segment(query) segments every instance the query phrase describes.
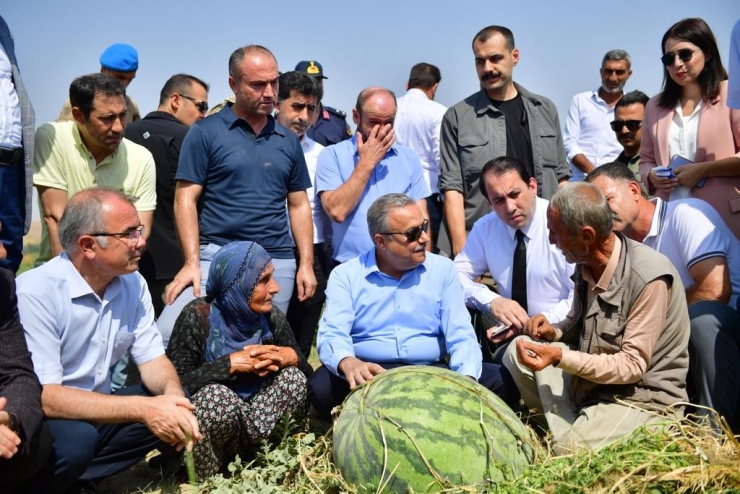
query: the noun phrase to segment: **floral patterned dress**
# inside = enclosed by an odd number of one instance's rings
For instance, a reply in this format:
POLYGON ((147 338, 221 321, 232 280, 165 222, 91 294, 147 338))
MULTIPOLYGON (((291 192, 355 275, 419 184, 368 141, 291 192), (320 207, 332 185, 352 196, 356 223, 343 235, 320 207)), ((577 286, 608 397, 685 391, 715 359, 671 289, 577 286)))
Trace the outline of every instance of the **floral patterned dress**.
POLYGON ((285 316, 278 308, 274 307, 268 319, 273 338, 261 343, 294 348, 298 358, 298 367, 287 367, 262 379, 259 389, 247 399, 242 398, 229 388, 230 374, 230 359, 228 355, 211 362, 205 360, 206 341, 210 330, 208 319, 211 305, 202 298, 193 301, 185 307, 176 322, 166 353, 175 366, 184 387, 190 392, 203 439, 194 446, 196 473, 199 481, 217 473, 240 452, 260 441, 269 437, 277 423, 288 413, 298 420, 304 419, 307 412, 307 392, 306 383, 313 371, 299 349, 285 316))

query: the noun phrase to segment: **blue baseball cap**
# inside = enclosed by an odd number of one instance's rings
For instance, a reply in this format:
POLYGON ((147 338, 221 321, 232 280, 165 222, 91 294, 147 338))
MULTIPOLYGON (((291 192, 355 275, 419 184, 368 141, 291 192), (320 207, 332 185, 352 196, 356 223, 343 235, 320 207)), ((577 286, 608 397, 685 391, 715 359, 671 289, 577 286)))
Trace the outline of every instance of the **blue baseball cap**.
POLYGON ((132 72, 138 70, 138 52, 133 46, 121 43, 117 43, 108 47, 100 56, 100 62, 101 66, 107 69, 123 72, 132 72))
POLYGON ((319 62, 312 60, 308 61, 302 61, 297 64, 294 71, 305 73, 315 78, 328 79, 324 74, 322 65, 319 62))

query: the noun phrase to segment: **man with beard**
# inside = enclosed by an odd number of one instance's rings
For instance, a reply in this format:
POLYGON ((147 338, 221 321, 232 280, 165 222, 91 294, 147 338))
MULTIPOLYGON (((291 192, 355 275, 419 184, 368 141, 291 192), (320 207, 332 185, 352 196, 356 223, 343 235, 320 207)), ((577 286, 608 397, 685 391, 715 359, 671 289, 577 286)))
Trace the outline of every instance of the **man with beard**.
POLYGON ((638 89, 625 94, 617 103, 614 112, 614 119, 610 125, 623 149, 615 161, 624 164, 634 174, 642 189, 647 196, 647 188, 642 182, 639 170, 639 164, 642 135, 642 123, 644 119, 645 110, 649 97, 638 89))
POLYGON ((621 147, 610 128, 610 122, 614 121, 615 106, 622 96, 624 86, 632 73, 630 57, 626 51, 617 49, 605 53, 600 70, 601 86, 596 90, 583 92, 574 96, 565 125, 564 144, 567 156, 571 163, 572 181, 582 181, 585 175, 601 164, 614 161, 621 151, 621 147))
MULTIPOLYGON (((452 247, 439 246, 454 256, 462 250, 468 233, 477 219, 491 212, 479 186, 481 170, 486 163, 500 156, 514 156, 527 167, 529 174, 535 178, 539 196, 548 199, 556 192, 559 182, 567 181, 570 175, 565 155, 557 110, 551 100, 532 93, 513 81, 513 71, 519 60, 519 51, 515 46, 513 34, 508 28, 501 26, 488 26, 475 35, 472 44, 477 74, 480 81, 481 90, 450 108, 443 119, 441 134, 441 162, 439 189, 444 195, 444 216, 452 247)), ((443 245, 444 235, 438 241, 443 245)))
MULTIPOLYGON (((333 259, 340 264, 373 248, 372 239, 367 236, 367 212, 373 202, 381 196, 390 193, 404 193, 417 201, 424 218, 428 218, 426 199, 431 193, 424 180, 421 162, 414 150, 396 144, 393 126, 396 112, 396 97, 390 90, 380 87, 370 87, 360 92, 352 117, 357 127, 357 133, 351 139, 326 148, 319 156, 316 177, 316 190, 324 209, 332 221, 333 243, 333 259)), ((426 246, 431 250, 431 242, 426 246)))
MULTIPOLYGON (((293 132, 299 138, 311 180, 314 184, 318 157, 324 147, 306 135, 320 103, 323 92, 316 79, 299 71, 282 73, 279 79, 278 100, 276 119, 279 124, 293 132)), ((308 359, 325 298, 326 279, 329 272, 328 257, 324 255, 324 234, 322 210, 313 186, 307 189, 313 224, 313 268, 317 283, 316 289, 313 297, 302 302, 299 298, 298 287, 294 286, 286 316, 303 356, 308 359)))
POLYGON ((39 194, 43 218, 42 225, 42 235, 38 261, 44 262, 61 253, 62 249, 58 234, 58 225, 69 197, 82 190, 96 186, 111 187, 138 198, 136 207, 147 238, 151 230, 156 202, 156 171, 153 156, 147 149, 124 138, 127 115, 125 89, 119 80, 100 72, 76 78, 69 87, 70 99, 74 121, 45 123, 37 131, 35 137, 34 172, 33 180, 39 194))

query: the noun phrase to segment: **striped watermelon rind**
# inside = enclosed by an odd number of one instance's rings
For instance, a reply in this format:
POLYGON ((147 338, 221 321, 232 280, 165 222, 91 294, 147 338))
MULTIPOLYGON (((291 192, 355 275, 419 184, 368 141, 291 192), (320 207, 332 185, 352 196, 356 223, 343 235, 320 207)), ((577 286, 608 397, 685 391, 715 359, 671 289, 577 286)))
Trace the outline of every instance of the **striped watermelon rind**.
POLYGON ((477 483, 501 481, 518 477, 534 459, 534 436, 503 401, 487 389, 470 379, 447 369, 430 366, 407 366, 384 372, 349 395, 334 426, 334 461, 345 480, 358 486, 360 492, 376 491, 381 484, 384 492, 406 492, 410 488, 423 492, 433 492, 456 485, 471 485, 477 483))

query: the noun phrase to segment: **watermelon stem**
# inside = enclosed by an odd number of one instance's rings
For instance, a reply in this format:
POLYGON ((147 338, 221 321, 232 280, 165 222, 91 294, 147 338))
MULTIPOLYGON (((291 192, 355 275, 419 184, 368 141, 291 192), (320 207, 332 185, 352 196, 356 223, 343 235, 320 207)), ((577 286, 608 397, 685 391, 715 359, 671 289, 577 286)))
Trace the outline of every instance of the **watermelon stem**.
POLYGON ((421 450, 411 434, 400 424, 393 419, 389 417, 382 416, 379 412, 375 411, 381 419, 385 419, 398 428, 398 430, 408 437, 411 442, 427 468, 436 481, 440 487, 444 488, 445 481, 432 466, 427 459, 421 450))

